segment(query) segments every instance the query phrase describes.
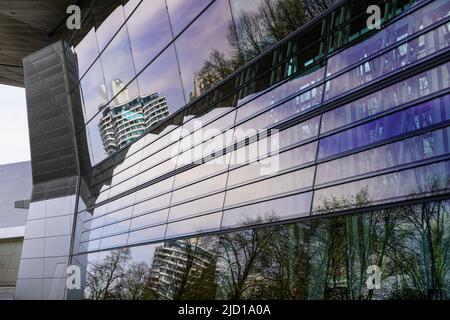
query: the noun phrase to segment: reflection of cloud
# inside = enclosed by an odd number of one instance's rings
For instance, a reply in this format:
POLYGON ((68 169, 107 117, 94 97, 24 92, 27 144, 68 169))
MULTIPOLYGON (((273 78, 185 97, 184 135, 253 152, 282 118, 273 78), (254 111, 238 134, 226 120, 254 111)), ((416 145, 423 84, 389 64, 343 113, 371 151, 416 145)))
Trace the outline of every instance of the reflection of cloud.
POLYGON ((77 46, 73 51, 76 51, 80 75, 79 73, 80 78, 98 55, 97 43, 96 40, 94 27, 89 32, 77 46))
MULTIPOLYGON (((167 4, 168 10, 171 20, 174 34, 178 34, 202 9, 206 7, 207 4, 211 2, 211 0, 196 0, 192 1, 180 0, 167 0, 167 4)), ((226 2, 227 1, 219 0, 222 2, 226 2)))
POLYGON ((182 35, 176 42, 176 45, 180 61, 180 65, 185 93, 188 94, 192 91, 193 87, 194 74, 200 70, 204 63, 208 58, 212 49, 216 49, 228 56, 230 52, 229 42, 227 38, 230 22, 231 24, 231 13, 227 1, 217 1, 196 21, 182 35))
POLYGON ((165 96, 171 112, 173 112, 180 107, 184 105, 185 102, 182 93, 181 84, 179 80, 179 76, 174 49, 172 45, 148 67, 139 77, 139 85, 141 93, 146 94, 156 91, 158 92, 160 96, 165 96))
POLYGON ((163 47, 171 41, 171 35, 169 21, 165 5, 163 0, 151 0, 143 1, 138 9, 130 19, 127 24, 135 64, 137 71, 140 71, 155 55, 161 51, 163 47))
POLYGON ((96 34, 97 32, 97 38, 99 49, 101 50, 105 47, 109 40, 111 40, 114 35, 125 20, 124 19, 123 7, 119 6, 104 20, 98 28, 96 34))

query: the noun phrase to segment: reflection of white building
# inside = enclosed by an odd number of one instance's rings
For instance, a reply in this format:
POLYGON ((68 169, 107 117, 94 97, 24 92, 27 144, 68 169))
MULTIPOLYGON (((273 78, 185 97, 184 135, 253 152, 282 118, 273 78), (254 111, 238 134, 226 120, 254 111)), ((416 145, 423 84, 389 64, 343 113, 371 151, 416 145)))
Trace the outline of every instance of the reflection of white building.
POLYGON ((157 299, 173 299, 173 296, 180 287, 184 279, 189 279, 187 285, 192 284, 192 281, 199 279, 203 276, 205 271, 213 262, 214 254, 210 251, 197 244, 195 239, 182 240, 165 243, 163 246, 156 248, 152 265, 151 270, 150 286, 155 293, 157 299))
POLYGON ((121 80, 117 79, 112 82, 112 87, 113 95, 116 96, 112 105, 104 107, 99 124, 101 136, 105 151, 110 155, 127 144, 134 141, 149 129, 169 115, 169 109, 165 97, 160 97, 156 91, 152 93, 144 96, 140 96, 130 99, 128 91, 124 86, 121 80))

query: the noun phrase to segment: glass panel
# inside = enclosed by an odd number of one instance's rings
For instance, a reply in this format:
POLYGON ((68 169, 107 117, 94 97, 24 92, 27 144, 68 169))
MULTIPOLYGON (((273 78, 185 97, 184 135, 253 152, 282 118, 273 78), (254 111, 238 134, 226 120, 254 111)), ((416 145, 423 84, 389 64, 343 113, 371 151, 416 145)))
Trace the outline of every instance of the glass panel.
POLYGON ((81 78, 93 62, 95 58, 99 55, 95 30, 93 27, 82 40, 74 49, 77 58, 78 66, 78 72, 79 78, 81 78))
MULTIPOLYGON (((159 300, 176 299, 213 299, 215 295, 214 285, 215 281, 214 272, 215 271, 218 239, 214 237, 204 237, 173 241, 156 244, 130 247, 85 255, 79 255, 73 258, 83 263, 78 263, 82 269, 83 278, 82 285, 86 299, 101 300, 119 299, 124 300, 140 300, 155 299, 159 300), (182 280, 187 278, 187 284, 182 280)), ((158 229, 148 229, 148 234, 162 234, 158 229)), ((132 239, 133 242, 141 242, 145 237, 138 236, 136 232, 136 239, 132 239)))
POLYGON ((446 128, 421 135, 376 148, 324 163, 318 166, 316 178, 316 185, 339 180, 363 174, 422 160, 443 155, 448 153, 450 149, 450 129, 446 128))
POLYGON ((118 235, 111 237, 101 239, 99 247, 99 249, 104 249, 111 248, 113 247, 126 245, 128 236, 128 234, 120 234, 122 235, 118 235))
POLYGON ((227 210, 224 213, 222 223, 222 228, 229 228, 234 227, 255 225, 263 223, 273 222, 297 217, 308 216, 311 208, 312 192, 310 192, 301 194, 253 204, 248 206, 239 207, 235 209, 227 210))
POLYGON ((96 216, 91 220, 89 224, 89 228, 92 229, 100 227, 109 224, 117 222, 122 220, 129 219, 131 216, 132 211, 132 207, 128 207, 112 213, 100 216, 96 218, 96 216))
POLYGON ((221 175, 198 182, 187 187, 182 188, 177 190, 173 192, 172 196, 171 205, 184 201, 209 194, 219 191, 223 191, 226 185, 227 173, 221 175))
POLYGON ((349 71, 327 82, 325 96, 325 100, 332 99, 349 90, 359 87, 393 71, 424 58, 429 55, 447 47, 450 43, 449 38, 449 31, 447 26, 441 26, 392 50, 380 56, 368 61, 349 71))
POLYGON ((110 40, 114 37, 116 33, 123 24, 125 20, 124 16, 123 7, 119 5, 98 27, 96 32, 99 51, 102 51, 108 44, 110 40))
MULTIPOLYGON (((321 81, 324 79, 324 73, 325 69, 324 67, 306 75, 302 75, 296 78, 290 80, 274 89, 270 89, 265 93, 251 101, 246 103, 245 102, 252 98, 254 95, 248 96, 244 99, 237 104, 242 106, 238 109, 237 121, 239 121, 286 98, 299 91, 303 91, 321 81)), ((317 89, 306 93, 298 96, 293 102, 299 104, 301 101, 305 106, 311 98, 317 96, 320 103, 321 94, 316 94, 317 89)), ((323 88, 317 90, 321 92, 323 88)))
POLYGON ((252 119, 238 126, 238 128, 247 129, 257 129, 269 127, 285 120, 291 117, 320 104, 322 99, 323 85, 321 85, 298 96, 293 99, 283 103, 252 119))
POLYGON ((128 87, 119 95, 119 93, 131 80, 136 75, 135 71, 126 27, 123 27, 118 33, 101 55, 101 59, 105 78, 106 92, 109 99, 111 99, 117 95, 115 103, 122 104, 134 98, 138 95, 138 89, 136 84, 128 87))
POLYGON ((143 0, 138 9, 127 22, 127 26, 136 70, 138 72, 144 68, 146 64, 152 60, 164 47, 171 39, 171 34, 169 21, 164 0, 143 0))
POLYGON ((248 203, 255 200, 284 194, 290 192, 297 191, 313 186, 314 167, 308 168, 285 174, 241 187, 233 189, 227 191, 225 206, 230 206, 242 203, 248 203))
MULTIPOLYGON (((215 1, 208 10, 197 19, 175 42, 180 65, 182 81, 184 88, 185 96, 191 99, 200 95, 210 86, 231 72, 230 67, 227 67, 222 64, 216 65, 220 68, 211 75, 209 69, 215 70, 209 66, 208 61, 214 65, 215 60, 226 61, 225 65, 229 64, 228 60, 231 54, 227 34, 232 20, 228 1, 215 1)), ((175 19, 171 18, 172 24, 175 19)), ((188 7, 192 7, 191 2, 188 7)))
POLYGON ((87 122, 103 108, 105 107, 108 100, 103 74, 103 70, 102 68, 100 59, 99 58, 89 70, 83 78, 80 83, 82 92, 84 107, 85 118, 85 122, 87 122))
POLYGON ((207 232, 219 229, 222 215, 221 211, 213 214, 203 216, 177 222, 168 224, 166 234, 166 238, 184 235, 191 234, 199 234, 203 232, 207 232))
POLYGON ((102 133, 106 132, 101 127, 102 123, 103 113, 99 113, 99 114, 86 124, 86 128, 88 140, 88 145, 90 153, 90 157, 92 165, 94 165, 100 162, 108 156, 107 150, 111 150, 109 148, 110 145, 106 136, 102 137, 102 133), (105 150, 105 147, 109 149, 105 150))
POLYGON ((314 118, 310 119, 294 126, 284 130, 279 133, 280 139, 279 143, 281 149, 292 144, 307 140, 318 136, 319 126, 319 116, 314 118))
POLYGON ((133 216, 141 215, 141 214, 150 212, 161 208, 168 207, 170 203, 171 195, 172 194, 168 193, 161 196, 153 198, 149 200, 135 204, 133 212, 133 216))
POLYGON ((441 20, 447 15, 450 10, 450 4, 444 0, 439 0, 431 3, 387 27, 369 39, 359 44, 353 46, 336 55, 332 56, 329 60, 327 72, 331 75, 369 56, 382 49, 394 44, 408 36, 413 34, 441 20))
POLYGON ((123 7, 124 13, 127 18, 132 12, 133 14, 133 10, 140 4, 141 0, 127 0, 125 5, 123 7))
POLYGON ((136 202, 143 200, 149 199, 155 196, 171 190, 173 182, 174 177, 172 177, 159 182, 158 182, 140 190, 136 191, 136 202))
MULTIPOLYGON (((165 103, 164 109, 160 107, 160 112, 165 111, 172 113, 176 111, 180 108, 185 105, 185 101, 175 53, 173 44, 171 45, 150 65, 139 75, 138 79, 141 95, 142 96, 147 96, 152 94, 156 94, 160 97, 164 99, 165 103)), ((162 119, 158 119, 153 123, 148 125, 150 127, 158 122, 162 119)))
MULTIPOLYGON (((139 216, 135 216, 132 218, 130 230, 139 229, 137 228, 147 227, 155 225, 164 223, 167 221, 168 213, 169 209, 165 209, 163 210, 162 210, 143 215, 139 216)), ((166 226, 164 224, 164 232, 166 226)))
POLYGON ((411 169, 400 171, 393 173, 332 187, 321 189, 315 191, 313 209, 316 214, 361 207, 397 201, 413 197, 415 198, 429 194, 437 194, 441 191, 449 187, 450 162, 447 161, 411 169))
POLYGON ((221 210, 223 205, 223 201, 225 193, 215 194, 216 195, 209 196, 183 204, 171 207, 169 215, 169 221, 194 216, 198 214, 205 213, 215 210, 221 210))
POLYGON ((318 158, 323 159, 339 153, 344 152, 364 146, 426 127, 450 119, 450 96, 447 96, 429 101, 402 111, 389 115, 359 126, 333 135, 320 140, 318 158))
POLYGON ((176 175, 174 186, 174 189, 179 187, 185 185, 198 181, 215 174, 224 171, 228 169, 228 165, 230 156, 230 153, 223 156, 214 160, 209 161, 202 165, 197 166, 192 169, 185 171, 176 175))
MULTIPOLYGON (((447 226, 449 215, 449 200, 428 202, 349 215, 318 219, 295 223, 224 233, 219 236, 195 237, 74 256, 74 261, 82 270, 82 288, 86 299, 103 300, 113 299, 128 300, 154 299, 159 300, 171 299, 182 300, 204 299, 259 300, 319 300, 349 299, 353 300, 412 299, 446 300, 450 286, 447 268, 434 274, 433 268, 441 265, 441 255, 448 256, 450 235, 447 226), (367 290, 368 267, 377 265, 383 273, 379 283, 383 290, 367 290), (429 280, 429 274, 433 274, 436 280, 429 280), (426 217, 426 223, 418 223, 426 217), (428 239, 434 239, 432 247, 428 239)), ((162 235, 162 231, 148 228, 148 236, 162 235)), ((137 236, 136 242, 149 241, 146 235, 137 236)), ((179 229, 180 233, 189 234, 189 229, 179 229)), ((92 244, 92 249, 99 246, 92 244)))
POLYGON ((264 168, 269 166, 274 170, 271 170, 272 174, 296 167, 314 161, 316 153, 317 141, 288 151, 287 151, 271 157, 262 159, 256 162, 241 167, 234 170, 230 171, 228 179, 228 187, 234 186, 243 183, 248 182, 267 177, 267 174, 264 174, 264 168))
POLYGON ((127 244, 131 244, 149 241, 164 239, 164 235, 166 230, 166 225, 160 225, 162 226, 158 226, 150 228, 138 230, 130 233, 128 239, 127 244))
POLYGON ((211 0, 199 0, 195 1, 187 2, 183 0, 166 0, 169 13, 171 21, 173 33, 176 35, 191 21, 192 21, 201 10, 206 7, 207 4, 211 2, 211 0))
POLYGON ((446 88, 449 86, 449 78, 450 63, 448 63, 427 71, 403 81, 395 84, 338 108, 323 114, 321 132, 323 133, 334 130, 338 128, 395 107, 433 93, 446 88))

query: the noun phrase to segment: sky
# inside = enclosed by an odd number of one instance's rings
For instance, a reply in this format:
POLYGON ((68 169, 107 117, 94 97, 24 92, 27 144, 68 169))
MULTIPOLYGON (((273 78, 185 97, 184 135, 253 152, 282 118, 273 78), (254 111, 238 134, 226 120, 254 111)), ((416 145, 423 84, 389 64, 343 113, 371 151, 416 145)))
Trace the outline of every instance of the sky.
POLYGON ((3 164, 30 160, 30 154, 28 130, 27 114, 25 98, 25 89, 11 86, 0 85, 0 165, 3 164))

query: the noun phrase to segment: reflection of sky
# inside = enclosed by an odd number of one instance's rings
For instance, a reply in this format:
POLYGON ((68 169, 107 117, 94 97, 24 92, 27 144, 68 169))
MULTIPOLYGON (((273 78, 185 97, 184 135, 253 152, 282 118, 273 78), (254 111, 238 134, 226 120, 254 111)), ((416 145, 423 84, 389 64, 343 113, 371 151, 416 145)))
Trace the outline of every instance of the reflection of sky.
POLYGON ((104 48, 105 48, 107 44, 112 38, 117 31, 124 22, 124 18, 123 7, 119 6, 109 15, 107 19, 104 20, 97 30, 97 39, 100 52, 104 48))
POLYGON ((176 58, 173 46, 170 46, 167 50, 156 59, 138 78, 139 86, 142 95, 146 95, 155 91, 159 92, 159 96, 165 96, 171 113, 182 107, 185 103, 179 78, 178 67, 177 68, 176 58))
MULTIPOLYGON (((99 105, 107 103, 99 92, 102 84, 107 88, 108 99, 112 99, 112 80, 119 79, 126 85, 135 75, 135 66, 139 72, 171 39, 167 13, 164 0, 144 0, 134 14, 107 47, 101 57, 82 80, 83 94, 87 119, 97 114, 99 105)), ((199 71, 214 48, 228 55, 230 51, 227 36, 232 15, 227 0, 218 0, 178 39, 176 44, 180 60, 182 77, 187 97, 193 89, 194 74, 199 71)), ((171 45, 167 50, 160 55, 138 78, 141 96, 157 91, 159 96, 165 96, 171 114, 186 104, 174 49, 171 45)), ((168 0, 167 4, 175 31, 185 25, 210 2, 206 0, 194 1, 168 0)), ((97 30, 97 40, 100 51, 117 31, 124 19, 124 7, 118 7, 103 23, 97 30)), ((95 58, 98 52, 93 30, 76 49, 80 65, 84 70, 95 58)), ((98 128, 99 115, 89 123, 89 138, 95 164, 106 157, 98 128)), ((137 85, 134 83, 128 87, 130 99, 137 96, 137 85)), ((129 15, 136 3, 132 2, 125 9, 125 15, 129 15)))
POLYGON ((77 53, 79 72, 79 76, 82 76, 98 55, 97 42, 96 43, 95 31, 93 27, 75 49, 76 55, 77 53))
POLYGON ((229 45, 227 37, 230 23, 231 23, 231 16, 230 9, 228 5, 228 1, 216 1, 208 10, 206 13, 199 17, 180 37, 176 42, 176 46, 180 62, 181 73, 186 96, 188 96, 193 91, 194 81, 194 76, 202 67, 206 59, 208 59, 212 49, 216 49, 228 56, 230 51, 229 45))
POLYGON ((127 18, 130 14, 131 14, 135 7, 139 4, 141 0, 129 0, 123 7, 124 13, 127 18))
POLYGON ((127 23, 128 31, 136 69, 138 71, 142 70, 144 66, 162 50, 164 46, 170 42, 171 38, 170 27, 167 12, 165 6, 164 0, 144 0, 137 11, 133 15, 127 23))
MULTIPOLYGON (((175 35, 179 33, 202 9, 206 7, 207 4, 211 2, 211 0, 196 0, 192 1, 180 0, 167 0, 167 5, 171 21, 174 34, 175 35)), ((228 2, 225 0, 218 0, 218 2, 228 2)))
POLYGON ((120 79, 126 85, 135 75, 134 67, 128 40, 126 27, 121 29, 121 30, 107 48, 102 55, 101 58, 107 91, 110 100, 113 96, 111 84, 113 80, 120 79))
POLYGON ((102 118, 102 113, 100 113, 87 124, 88 135, 89 135, 90 153, 92 164, 95 164, 106 158, 107 155, 104 149, 103 144, 100 133, 99 124, 101 116, 102 118))
POLYGON ((100 86, 103 82, 103 77, 100 60, 98 60, 83 78, 81 82, 83 93, 85 109, 86 116, 86 120, 90 119, 98 110, 99 104, 105 104, 106 102, 101 96, 99 92, 100 86))
POLYGON ((258 8, 264 0, 230 0, 231 5, 235 18, 239 16, 242 12, 256 12, 258 8))

